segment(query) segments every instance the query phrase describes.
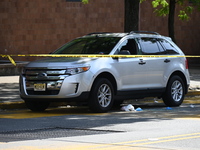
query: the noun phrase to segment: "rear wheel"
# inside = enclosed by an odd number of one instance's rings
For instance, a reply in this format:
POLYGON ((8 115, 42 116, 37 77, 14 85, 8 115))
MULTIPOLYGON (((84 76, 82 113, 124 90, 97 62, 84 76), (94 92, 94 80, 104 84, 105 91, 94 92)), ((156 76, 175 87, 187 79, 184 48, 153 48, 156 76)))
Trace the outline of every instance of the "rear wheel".
POLYGON ((31 111, 38 112, 43 111, 48 108, 48 107, 50 103, 51 102, 47 102, 35 101, 25 101, 25 103, 28 109, 33 110, 31 111))
POLYGON ((183 80, 178 76, 176 75, 174 76, 172 76, 169 81, 167 86, 166 91, 164 94, 163 99, 164 103, 168 106, 178 106, 182 104, 184 98, 185 92, 185 88, 183 80))
POLYGON ((98 112, 101 113, 109 111, 112 107, 114 99, 113 100, 114 94, 114 92, 113 87, 111 83, 108 79, 102 78, 98 78, 94 83, 92 87, 91 93, 89 101, 89 105, 90 109, 94 112, 98 112))

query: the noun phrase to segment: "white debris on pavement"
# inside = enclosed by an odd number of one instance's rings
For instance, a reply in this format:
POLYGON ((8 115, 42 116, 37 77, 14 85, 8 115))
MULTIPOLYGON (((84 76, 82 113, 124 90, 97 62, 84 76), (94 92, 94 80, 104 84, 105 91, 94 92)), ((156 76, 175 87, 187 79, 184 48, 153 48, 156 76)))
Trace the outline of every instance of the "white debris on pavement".
POLYGON ((123 111, 135 111, 134 105, 133 107, 130 103, 129 105, 125 106, 124 106, 120 109, 123 111))

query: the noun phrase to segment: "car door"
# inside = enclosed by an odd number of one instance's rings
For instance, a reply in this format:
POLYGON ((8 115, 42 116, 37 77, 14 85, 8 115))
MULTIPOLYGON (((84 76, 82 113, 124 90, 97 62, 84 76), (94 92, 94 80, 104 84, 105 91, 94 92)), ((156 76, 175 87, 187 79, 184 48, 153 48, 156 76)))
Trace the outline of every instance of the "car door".
POLYGON ((167 79, 165 75, 165 72, 168 67, 169 63, 170 63, 170 59, 166 57, 155 57, 158 55, 164 55, 166 52, 160 44, 157 38, 150 38, 144 37, 146 38, 141 38, 140 37, 139 42, 141 46, 142 54, 145 55, 152 55, 152 57, 144 57, 143 60, 146 64, 145 63, 146 69, 146 73, 145 71, 147 78, 146 86, 148 89, 152 89, 161 88, 165 86, 165 82, 167 79))
MULTIPOLYGON (((145 71, 146 73, 146 67, 142 61, 141 62, 141 58, 135 57, 130 58, 123 57, 119 58, 113 64, 114 69, 119 71, 119 78, 118 82, 120 83, 120 89, 118 90, 139 90, 144 89, 146 86, 146 76, 145 71)), ((135 39, 125 39, 119 47, 118 51, 114 54, 123 54, 123 52, 125 52, 124 54, 128 54, 126 53, 128 50, 130 57, 131 55, 133 56, 138 54, 138 47, 136 42, 135 39)))

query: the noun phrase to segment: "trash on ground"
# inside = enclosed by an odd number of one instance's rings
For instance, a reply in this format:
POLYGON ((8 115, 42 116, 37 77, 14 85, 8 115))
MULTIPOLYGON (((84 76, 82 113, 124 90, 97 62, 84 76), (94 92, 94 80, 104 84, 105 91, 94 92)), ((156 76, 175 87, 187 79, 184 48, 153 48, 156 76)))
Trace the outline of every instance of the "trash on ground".
POLYGON ((158 103, 158 101, 155 97, 154 99, 154 102, 157 103, 158 103))
POLYGON ((125 106, 122 107, 121 110, 126 111, 135 111, 134 105, 133 107, 130 103, 129 105, 125 106))
POLYGON ((144 111, 139 107, 135 110, 138 111, 144 111))
POLYGON ((134 105, 133 107, 130 103, 129 105, 121 107, 121 110, 124 111, 143 111, 139 106, 136 110, 134 107, 134 105))
POLYGON ((192 104, 189 106, 192 108, 196 107, 192 104))
POLYGON ((172 108, 170 107, 166 107, 167 110, 172 110, 172 108))

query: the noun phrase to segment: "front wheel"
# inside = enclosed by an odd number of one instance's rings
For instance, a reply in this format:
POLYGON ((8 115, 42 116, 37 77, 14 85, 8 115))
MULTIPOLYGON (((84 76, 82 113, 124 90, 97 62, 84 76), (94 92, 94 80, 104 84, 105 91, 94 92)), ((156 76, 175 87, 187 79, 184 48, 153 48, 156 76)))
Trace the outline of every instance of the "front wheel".
POLYGON ((109 111, 112 107, 114 99, 114 92, 113 87, 111 83, 108 79, 102 78, 98 78, 94 83, 92 87, 91 93, 89 101, 89 105, 90 109, 94 112, 103 113, 109 111))
POLYGON ((172 76, 169 81, 165 92, 163 96, 163 100, 166 105, 169 106, 178 106, 182 104, 184 98, 185 92, 185 88, 183 80, 178 76, 176 75, 174 76, 172 76))
POLYGON ((45 111, 43 110, 47 109, 50 103, 48 102, 34 101, 25 101, 25 106, 26 104, 27 108, 31 110, 31 111, 38 112, 45 111))

